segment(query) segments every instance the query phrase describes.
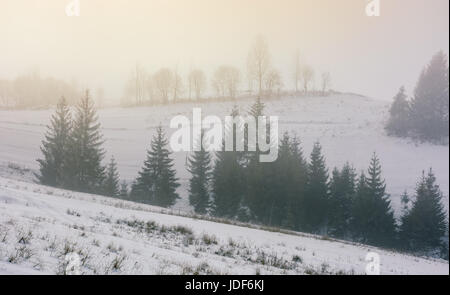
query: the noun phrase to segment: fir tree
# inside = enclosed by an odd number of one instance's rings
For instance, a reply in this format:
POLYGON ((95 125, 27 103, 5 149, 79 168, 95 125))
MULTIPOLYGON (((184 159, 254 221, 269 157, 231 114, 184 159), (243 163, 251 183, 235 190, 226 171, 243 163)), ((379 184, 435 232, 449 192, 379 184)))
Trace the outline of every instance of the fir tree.
POLYGON ((157 127, 157 133, 153 138, 150 150, 147 151, 147 157, 144 163, 144 165, 132 187, 132 195, 135 200, 159 206, 166 207, 172 206, 179 197, 176 190, 179 185, 175 170, 173 167, 173 161, 170 157, 170 153, 167 147, 168 142, 161 126, 157 127))
MULTIPOLYGON (((261 102, 260 98, 258 96, 256 100, 253 104, 248 112, 248 115, 254 118, 255 122, 255 129, 256 135, 255 139, 258 141, 253 143, 255 145, 256 151, 248 151, 249 147, 249 140, 250 136, 249 133, 249 129, 247 125, 240 127, 244 129, 244 148, 246 152, 244 155, 245 165, 249 165, 250 161, 255 161, 255 160, 259 161, 260 150, 258 144, 259 135, 258 130, 258 118, 264 115, 265 104, 261 102)), ((266 133, 270 134, 268 128, 266 133)))
POLYGON ((322 156, 321 146, 317 141, 314 145, 310 158, 310 163, 308 171, 308 185, 304 203, 305 213, 305 220, 304 229, 311 232, 317 232, 325 226, 327 222, 329 195, 328 173, 323 155, 322 156))
POLYGON ((250 109, 249 114, 250 115, 257 119, 260 116, 262 116, 264 111, 265 105, 258 96, 256 99, 256 100, 250 109))
POLYGON ((384 182, 381 178, 381 166, 378 158, 375 153, 371 160, 370 166, 368 170, 368 177, 362 174, 359 181, 357 192, 354 203, 352 220, 355 237, 362 242, 379 246, 393 246, 395 241, 396 225, 393 212, 391 208, 389 197, 385 192, 386 186, 384 182))
POLYGON ((356 174, 354 168, 347 163, 344 166, 340 172, 336 167, 332 173, 332 178, 330 182, 330 211, 329 231, 332 236, 343 238, 347 236, 350 230, 349 226, 352 212, 353 201, 356 190, 356 174))
POLYGON ((405 93, 405 88, 401 87, 399 91, 395 97, 394 96, 394 101, 390 109, 390 117, 386 127, 387 130, 390 135, 398 136, 403 137, 401 136, 406 136, 411 128, 410 123, 410 106, 405 93))
POLYGON ((303 157, 299 140, 295 137, 291 138, 288 133, 285 133, 280 142, 277 160, 271 165, 272 167, 269 171, 271 179, 264 180, 270 184, 270 188, 267 192, 270 206, 269 224, 273 226, 278 226, 287 228, 296 229, 300 221, 299 210, 304 197, 307 179, 307 164, 303 157))
POLYGON ((106 178, 103 185, 103 191, 105 195, 113 197, 117 197, 120 196, 119 175, 117 169, 117 165, 115 160, 112 156, 110 162, 107 167, 106 172, 106 178))
POLYGON ((291 142, 288 133, 285 133, 282 138, 279 146, 278 157, 273 166, 272 179, 265 179, 266 182, 270 182, 271 186, 268 192, 268 198, 270 207, 269 224, 272 226, 293 226, 292 216, 288 216, 288 204, 292 202, 291 197, 291 191, 293 188, 292 167, 291 146, 291 142))
POLYGON ((300 140, 295 136, 291 138, 290 147, 290 157, 289 170, 290 177, 289 194, 287 200, 287 205, 285 217, 283 223, 284 227, 295 229, 300 229, 302 224, 304 223, 305 212, 303 211, 304 207, 303 205, 306 193, 308 181, 308 164, 305 158, 304 158, 302 149, 300 145, 300 140))
MULTIPOLYGON (((274 211, 275 202, 272 197, 274 187, 273 180, 276 176, 274 173, 274 162, 260 162, 260 156, 261 152, 257 143, 256 144, 256 151, 249 151, 245 153, 244 160, 246 185, 247 187, 245 197, 243 201, 243 207, 249 209, 250 215, 250 219, 266 224, 271 224, 273 209, 274 211)), ((249 115, 255 118, 256 122, 256 138, 259 140, 264 137, 258 133, 258 117, 263 116, 264 105, 258 97, 249 112, 249 115)), ((245 142, 244 146, 248 151, 248 129, 245 125, 245 142)), ((270 132, 268 126, 267 128, 266 141, 270 132)))
POLYGON ((443 245, 443 238, 448 228, 448 224, 446 212, 442 203, 443 196, 438 185, 435 183, 436 179, 431 169, 426 176, 424 172, 420 181, 417 186, 415 197, 412 207, 402 218, 400 233, 400 237, 407 249, 416 251, 435 250, 443 245))
POLYGON ((447 58, 442 51, 434 55, 430 63, 422 72, 416 87, 413 99, 411 105, 411 111, 412 125, 415 132, 421 138, 427 140, 438 140, 449 135, 449 86, 447 58))
POLYGON ((97 193, 101 192, 102 184, 105 178, 105 168, 101 163, 104 156, 104 151, 101 146, 103 143, 103 138, 100 129, 100 125, 93 101, 90 96, 87 90, 85 95, 80 101, 77 107, 69 144, 69 152, 66 161, 67 169, 65 169, 64 182, 65 187, 69 189, 92 193, 97 193))
MULTIPOLYGON (((225 140, 229 140, 232 139, 234 144, 232 151, 226 151, 224 150, 216 152, 216 158, 212 176, 212 211, 213 215, 220 217, 234 218, 239 215, 239 210, 243 205, 242 203, 245 192, 245 181, 242 156, 243 158, 243 151, 236 151, 236 142, 237 140, 236 133, 239 128, 243 128, 243 126, 233 126, 232 130, 225 130, 225 140)), ((239 113, 236 107, 234 107, 231 114, 232 117, 237 117, 239 113)), ((243 215, 241 211, 241 218, 246 219, 243 215)))
POLYGON ((120 198, 125 199, 127 199, 129 195, 128 186, 127 182, 124 180, 123 180, 120 185, 120 190, 119 194, 120 198))
POLYGON ((62 177, 64 173, 65 168, 64 161, 67 156, 69 139, 71 130, 71 116, 69 108, 64 97, 63 96, 57 105, 55 114, 52 115, 50 124, 47 128, 47 133, 45 134, 45 138, 42 142, 41 151, 43 155, 43 159, 38 159, 40 170, 40 174, 36 176, 42 184, 54 186, 60 186, 64 183, 62 177))
POLYGON ((401 210, 403 215, 405 215, 409 210, 410 197, 409 196, 406 190, 405 190, 403 194, 401 196, 401 210))
POLYGON ((189 203, 193 206, 196 213, 205 214, 210 206, 210 186, 209 186, 211 175, 211 157, 209 152, 205 150, 204 145, 204 133, 202 129, 201 134, 199 141, 200 147, 201 147, 199 151, 195 151, 188 160, 188 170, 191 174, 189 185, 189 203))

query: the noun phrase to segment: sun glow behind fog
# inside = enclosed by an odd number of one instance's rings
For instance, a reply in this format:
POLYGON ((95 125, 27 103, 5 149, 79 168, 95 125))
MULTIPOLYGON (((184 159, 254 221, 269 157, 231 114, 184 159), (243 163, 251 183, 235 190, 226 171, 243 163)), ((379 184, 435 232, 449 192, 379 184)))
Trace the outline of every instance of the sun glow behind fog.
POLYGON ((403 83, 411 90, 423 65, 428 61, 432 54, 442 48, 448 54, 448 1, 444 0, 381 0, 381 16, 369 18, 365 14, 365 0, 165 0, 114 0, 81 0, 81 15, 77 17, 66 17, 64 8, 71 0, 1 0, 0 7, 0 78, 11 79, 33 67, 39 68, 42 74, 55 76, 70 80, 74 78, 84 87, 103 87, 108 97, 117 100, 122 95, 125 82, 134 64, 138 62, 150 72, 156 71, 159 67, 178 67, 182 75, 186 75, 191 67, 201 67, 210 77, 215 67, 224 64, 238 66, 244 74, 248 48, 256 35, 261 34, 265 36, 269 44, 274 64, 282 73, 286 89, 292 88, 292 66, 295 50, 299 49, 305 62, 314 67, 318 75, 323 71, 331 71, 334 89, 357 92, 380 98, 390 98, 403 83))

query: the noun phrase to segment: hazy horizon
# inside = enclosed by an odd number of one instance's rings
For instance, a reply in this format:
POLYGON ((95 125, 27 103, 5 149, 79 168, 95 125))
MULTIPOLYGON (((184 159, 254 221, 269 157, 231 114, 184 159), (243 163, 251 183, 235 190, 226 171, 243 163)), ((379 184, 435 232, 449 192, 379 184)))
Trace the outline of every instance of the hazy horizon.
POLYGON ((161 67, 178 68, 184 79, 190 67, 204 69, 209 79, 215 68, 223 64, 237 66, 245 76, 248 50, 257 35, 262 34, 268 42, 274 66, 280 70, 286 89, 293 89, 293 67, 295 51, 299 49, 303 61, 314 68, 318 77, 324 71, 331 72, 333 89, 358 93, 381 99, 390 99, 402 84, 411 93, 422 68, 438 50, 449 53, 448 18, 449 1, 443 0, 424 1, 414 0, 381 1, 381 16, 369 18, 365 13, 366 0, 347 0, 343 1, 323 0, 282 0, 277 2, 266 0, 200 0, 182 1, 170 0, 132 1, 80 0, 81 8, 80 17, 67 17, 64 9, 72 0, 3 0, 0 4, 0 79, 11 79, 32 69, 39 69, 42 76, 51 76, 69 81, 75 79, 80 87, 93 89, 104 88, 106 99, 116 101, 121 98, 127 80, 133 67, 137 62, 150 72, 154 72, 161 67))

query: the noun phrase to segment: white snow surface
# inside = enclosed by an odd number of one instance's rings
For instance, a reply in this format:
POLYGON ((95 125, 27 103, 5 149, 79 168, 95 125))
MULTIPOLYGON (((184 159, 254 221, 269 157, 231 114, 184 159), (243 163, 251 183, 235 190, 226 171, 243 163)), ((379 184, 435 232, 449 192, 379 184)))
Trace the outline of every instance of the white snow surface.
MULTIPOLYGON (((333 95, 326 97, 285 97, 281 99, 266 101, 265 115, 279 116, 279 126, 280 134, 285 131, 297 134, 301 140, 305 156, 308 156, 315 141, 320 141, 330 170, 336 166, 341 167, 347 160, 359 171, 367 168, 373 151, 379 155, 387 185, 387 191, 391 194, 393 207, 400 209, 400 196, 406 189, 411 195, 422 172, 432 167, 437 177, 437 181, 445 195, 444 204, 448 212, 449 178, 449 146, 415 142, 409 139, 388 137, 383 129, 388 116, 390 102, 354 95, 333 95)), ((99 110, 99 117, 105 138, 106 160, 112 155, 117 159, 120 176, 130 182, 136 177, 146 156, 146 151, 157 126, 161 123, 169 135, 176 130, 169 128, 170 120, 177 115, 185 115, 191 118, 193 107, 201 107, 203 115, 216 115, 223 118, 231 112, 234 102, 216 102, 212 103, 187 103, 149 107, 131 108, 112 108, 99 110)), ((6 167, 11 163, 18 164, 32 170, 38 167, 36 160, 41 156, 39 146, 53 110, 36 110, 10 111, 0 110, 0 171, 0 175, 9 175, 6 167)), ((177 171, 181 184, 179 191, 181 198, 173 208, 188 211, 192 210, 188 203, 187 190, 189 174, 185 167, 187 153, 179 152, 173 155, 177 171)), ((236 103, 243 115, 248 111, 254 100, 246 99, 236 103)), ((26 179, 31 180, 32 173, 28 173, 26 179)), ((400 210, 396 210, 397 216, 400 210)))
POLYGON ((65 267, 64 260, 66 253, 76 252, 81 259, 80 274, 276 274, 309 274, 313 273, 328 274, 342 273, 351 274, 365 274, 366 264, 366 254, 375 251, 380 257, 380 274, 449 274, 448 261, 417 257, 367 246, 332 240, 306 234, 270 231, 174 215, 175 211, 99 196, 73 192, 6 178, 0 176, 0 274, 61 274, 65 267))

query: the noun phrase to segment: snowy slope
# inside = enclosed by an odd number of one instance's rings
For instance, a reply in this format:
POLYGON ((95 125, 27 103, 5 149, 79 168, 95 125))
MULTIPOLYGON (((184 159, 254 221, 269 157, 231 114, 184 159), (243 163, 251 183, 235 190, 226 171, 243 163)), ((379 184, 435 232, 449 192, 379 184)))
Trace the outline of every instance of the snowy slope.
MULTIPOLYGON (((426 143, 415 143, 407 139, 393 138, 386 136, 383 127, 387 118, 390 102, 377 100, 354 95, 334 95, 327 97, 288 97, 267 102, 266 114, 279 116, 281 132, 287 131, 294 132, 301 138, 304 151, 308 156, 314 143, 317 139, 322 143, 327 162, 331 170, 335 166, 342 166, 347 160, 359 170, 366 169, 373 152, 377 152, 383 166, 383 174, 387 182, 387 191, 391 193, 394 207, 399 208, 400 196, 406 188, 411 194, 423 169, 433 168, 445 196, 445 205, 448 211, 449 179, 449 146, 439 146, 426 143)), ((109 154, 115 156, 122 177, 130 181, 136 177, 144 159, 156 126, 160 123, 167 128, 169 134, 174 131, 168 128, 172 116, 182 114, 192 118, 192 108, 201 106, 203 115, 213 114, 222 118, 230 113, 233 106, 232 101, 222 103, 187 103, 168 106, 160 106, 140 108, 115 108, 100 110, 99 115, 106 141, 105 147, 109 154)), ((8 162, 20 164, 32 169, 37 169, 36 159, 40 156, 39 146, 52 110, 40 111, 0 111, 0 166, 6 166, 8 162)), ((185 168, 186 153, 176 153, 174 156, 178 175, 182 184, 179 191, 182 198, 174 208, 189 211, 186 192, 189 175, 185 168)), ((242 113, 247 112, 253 100, 245 100, 237 103, 242 113)))
POLYGON ((64 273, 66 253, 77 252, 80 260, 81 273, 136 274, 281 274, 347 273, 362 274, 366 271, 366 253, 373 252, 380 254, 381 274, 449 274, 448 262, 410 256, 366 246, 324 239, 309 235, 281 233, 161 213, 164 209, 104 197, 72 192, 0 177, 0 274, 47 274, 64 273))

